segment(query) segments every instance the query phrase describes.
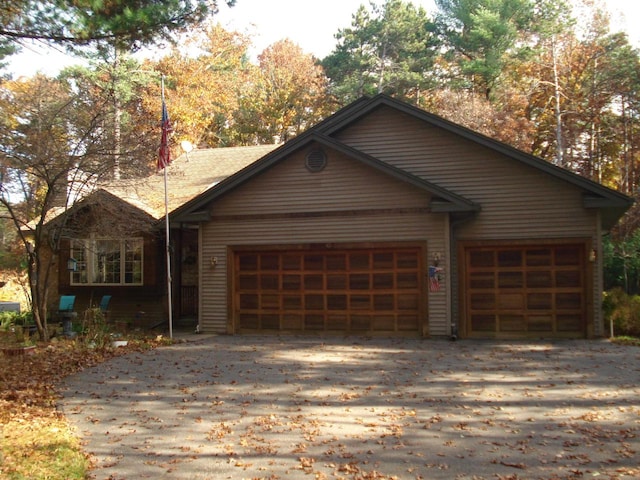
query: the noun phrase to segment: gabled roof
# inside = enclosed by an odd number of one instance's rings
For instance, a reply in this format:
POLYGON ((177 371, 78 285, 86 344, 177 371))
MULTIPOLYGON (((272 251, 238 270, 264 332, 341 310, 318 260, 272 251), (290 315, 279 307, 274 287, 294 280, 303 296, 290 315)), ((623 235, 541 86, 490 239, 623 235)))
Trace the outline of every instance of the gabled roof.
POLYGON ((634 202, 630 197, 570 171, 552 164, 540 158, 520 150, 421 109, 383 94, 380 94, 365 101, 355 102, 339 111, 321 123, 317 125, 318 130, 327 135, 332 135, 354 123, 364 116, 381 107, 389 107, 478 144, 575 186, 584 191, 584 208, 600 208, 603 214, 603 226, 607 229, 613 226, 624 213, 634 202))
MULTIPOLYGON (((276 145, 263 145, 259 146, 229 147, 197 150, 177 157, 167 168, 167 197, 169 211, 177 208, 241 169, 254 162, 276 148, 276 145)), ((123 179, 100 185, 93 191, 69 208, 58 208, 49 213, 47 223, 52 222, 66 214, 72 214, 85 206, 100 202, 104 205, 110 202, 117 204, 122 201, 153 220, 158 220, 165 216, 165 207, 164 172, 159 172, 145 178, 123 179)))
POLYGON ((51 219, 46 222, 48 226, 62 226, 65 235, 74 235, 88 228, 97 232, 125 235, 134 231, 146 230, 156 222, 155 218, 125 199, 99 188, 75 203, 69 208, 59 208, 52 211, 51 219), (94 208, 99 209, 100 214, 87 217, 81 213, 94 208), (126 218, 127 222, 118 222, 113 219, 126 218), (89 217, 91 222, 90 226, 86 223, 89 217))
POLYGON ((388 164, 336 140, 332 136, 379 108, 389 107, 466 139, 579 188, 584 192, 584 208, 598 208, 602 211, 603 226, 608 230, 633 203, 632 199, 618 192, 503 143, 413 106, 383 94, 370 98, 364 97, 343 108, 320 123, 221 182, 214 187, 176 209, 171 215, 173 221, 205 220, 206 216, 202 210, 208 203, 242 184, 253 176, 266 170, 295 151, 315 142, 334 149, 400 180, 405 181, 428 191, 435 197, 431 207, 434 211, 467 212, 478 210, 479 206, 471 201, 411 174, 388 164))
POLYGON ((312 144, 318 144, 342 153, 353 159, 373 168, 396 179, 407 183, 424 190, 431 194, 433 199, 431 208, 435 211, 444 212, 467 212, 479 210, 479 205, 443 188, 389 164, 325 135, 317 133, 312 130, 291 140, 259 161, 251 164, 201 195, 195 198, 170 214, 172 221, 194 221, 205 220, 208 216, 200 210, 211 202, 241 185, 254 176, 267 170, 295 151, 306 148, 312 144))

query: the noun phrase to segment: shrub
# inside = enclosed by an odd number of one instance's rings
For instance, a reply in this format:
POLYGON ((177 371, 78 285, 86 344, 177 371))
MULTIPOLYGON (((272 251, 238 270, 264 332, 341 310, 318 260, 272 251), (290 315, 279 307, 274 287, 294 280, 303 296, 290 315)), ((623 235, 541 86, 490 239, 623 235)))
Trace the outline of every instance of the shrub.
POLYGON ((8 330, 9 328, 17 325, 25 327, 26 326, 33 325, 33 316, 31 311, 25 312, 3 311, 5 312, 0 312, 0 330, 8 330))
POLYGON ((92 348, 102 349, 107 348, 111 345, 112 336, 110 327, 106 322, 103 312, 98 308, 89 308, 84 312, 81 327, 81 335, 86 345, 92 348))
POLYGON ((606 321, 609 322, 613 321, 614 333, 616 336, 621 335, 640 337, 640 296, 636 295, 629 295, 621 288, 614 288, 604 294, 603 308, 606 321))

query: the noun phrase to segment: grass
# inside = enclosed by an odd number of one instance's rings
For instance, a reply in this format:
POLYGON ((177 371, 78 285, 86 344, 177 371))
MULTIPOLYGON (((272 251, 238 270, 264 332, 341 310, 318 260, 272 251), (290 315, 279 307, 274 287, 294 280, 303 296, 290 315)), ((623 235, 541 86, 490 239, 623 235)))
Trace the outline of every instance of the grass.
POLYGON ((57 407, 58 396, 56 386, 65 376, 114 357, 134 351, 145 350, 169 343, 165 338, 130 338, 126 347, 88 348, 85 342, 78 339, 54 341, 48 344, 38 344, 31 355, 7 357, 0 354, 0 480, 38 479, 57 480, 72 480, 88 478, 91 462, 84 452, 76 434, 57 407))
POLYGON ((2 478, 13 479, 64 479, 73 480, 86 478, 90 467, 90 462, 83 452, 77 437, 64 418, 34 417, 28 418, 13 418, 3 427, 2 444, 2 478))
POLYGON ((636 346, 640 346, 640 338, 629 336, 618 336, 613 338, 612 337, 611 342, 614 343, 624 345, 636 346))

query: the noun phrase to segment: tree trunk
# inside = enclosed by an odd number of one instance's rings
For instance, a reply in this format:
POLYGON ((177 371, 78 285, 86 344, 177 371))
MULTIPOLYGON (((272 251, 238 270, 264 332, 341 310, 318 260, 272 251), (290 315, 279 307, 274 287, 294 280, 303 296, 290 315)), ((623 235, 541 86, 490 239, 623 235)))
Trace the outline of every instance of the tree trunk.
POLYGON ((554 84, 555 116, 555 120, 556 124, 555 128, 556 144, 556 164, 563 167, 565 166, 564 151, 564 145, 562 131, 562 121, 561 98, 561 88, 559 84, 559 77, 557 59, 557 51, 555 39, 552 42, 552 51, 554 84))

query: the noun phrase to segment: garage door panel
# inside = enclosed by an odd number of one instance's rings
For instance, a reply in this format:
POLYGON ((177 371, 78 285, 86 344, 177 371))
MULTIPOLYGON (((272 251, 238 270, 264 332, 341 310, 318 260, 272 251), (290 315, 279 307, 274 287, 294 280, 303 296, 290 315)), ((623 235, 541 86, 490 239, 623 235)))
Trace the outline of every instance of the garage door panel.
POLYGON ((248 313, 244 312, 239 315, 239 324, 242 329, 257 329, 260 327, 260 323, 258 314, 254 313, 248 313))
POLYGON ((262 314, 261 319, 262 327, 266 330, 280 330, 280 319, 279 315, 273 314, 262 314))
POLYGON ((553 332, 553 324, 554 320, 553 316, 549 314, 550 315, 530 315, 528 322, 528 330, 532 332, 546 332, 550 333, 553 332))
POLYGON ((418 272, 405 272, 403 273, 398 273, 396 276, 396 280, 397 288, 402 289, 419 289, 419 279, 418 272))
POLYGON ((471 310, 495 310, 496 307, 495 294, 486 292, 476 293, 470 295, 471 305, 471 310))
POLYGON ((326 326, 328 331, 345 331, 348 326, 348 316, 345 314, 328 313, 327 317, 327 321, 326 326))
POLYGON ((379 269, 392 270, 394 267, 394 257, 393 253, 387 252, 383 253, 373 253, 373 269, 379 269))
POLYGON ((494 246, 466 247, 464 258, 464 287, 465 309, 467 331, 470 336, 511 337, 538 335, 583 337, 586 330, 586 265, 584 244, 560 244, 545 246, 494 246))
POLYGON ((281 327, 285 330, 298 330, 302 328, 303 322, 303 318, 301 314, 291 313, 286 314, 282 315, 282 323, 281 327))
POLYGON ((556 286, 559 287, 566 287, 570 288, 575 287, 582 287, 582 278, 579 271, 558 271, 555 276, 556 286))
POLYGON ((419 316, 415 314, 405 314, 407 315, 400 314, 397 318, 398 331, 407 332, 415 331, 419 329, 420 321, 419 316))
POLYGON ((550 310, 553 304, 552 301, 552 293, 533 293, 527 295, 527 304, 526 308, 530 310, 550 310))
POLYGON ((541 267, 550 266, 552 261, 552 250, 548 248, 544 248, 540 249, 526 249, 526 265, 530 267, 534 267, 536 266, 541 267))
POLYGON ((377 311, 391 311, 396 310, 396 296, 390 293, 388 294, 384 294, 374 295, 374 309, 377 311))
POLYGON ((473 332, 495 332, 497 323, 496 322, 496 316, 492 314, 488 314, 484 315, 480 314, 472 314, 470 320, 471 328, 473 332))
POLYGON ((283 305, 283 309, 289 311, 294 310, 298 310, 302 309, 302 295, 287 295, 282 295, 283 305))
POLYGON ((526 272, 526 286, 529 288, 553 288, 553 276, 551 271, 545 270, 535 270, 526 272))
POLYGON ((355 332, 363 333, 364 332, 368 332, 371 328, 371 317, 368 315, 361 315, 355 314, 351 316, 351 330, 355 332))
POLYGON ((525 296, 521 293, 502 293, 498 298, 498 308, 501 310, 522 310, 525 306, 525 296))
POLYGON ((573 248, 557 248, 555 254, 555 264, 559 266, 575 266, 580 265, 581 261, 580 255, 577 249, 573 248))
POLYGON ((501 315, 499 324, 501 332, 519 332, 526 328, 526 320, 524 315, 510 315, 501 315))
POLYGON ((376 331, 394 331, 396 324, 396 318, 392 315, 374 315, 373 320, 372 329, 376 331))
MULTIPOLYGON (((288 255, 284 254, 286 255, 282 255, 282 260, 283 270, 301 270, 301 264, 302 258, 298 255, 288 255)), ((239 266, 242 268, 242 265, 239 266)))
POLYGON ((323 276, 319 274, 312 274, 310 275, 304 275, 304 290, 323 290, 323 276))
POLYGON ((523 252, 518 250, 513 250, 509 249, 507 250, 499 250, 497 256, 498 266, 503 268, 506 267, 521 267, 523 262, 523 252))
POLYGON ((469 276, 469 286, 473 289, 493 289, 495 286, 495 274, 492 272, 472 272, 469 276))
POLYGON ((345 294, 328 294, 327 297, 327 309, 331 311, 343 311, 348 309, 348 296, 345 294))
POLYGON ((524 277, 523 272, 519 271, 504 271, 498 273, 498 287, 502 289, 521 289, 524 285, 524 277))
POLYGON ((371 297, 368 295, 359 295, 355 294, 350 296, 350 308, 354 310, 371 310, 371 297))
POLYGON ((274 290, 276 291, 280 289, 279 277, 276 275, 263 274, 260 278, 260 285, 262 290, 274 290))
POLYGON ((255 332, 279 330, 294 332, 414 333, 420 335, 424 304, 422 277, 422 247, 375 247, 364 249, 300 251, 234 252, 234 280, 233 309, 237 328, 241 332, 255 332))
POLYGON ((309 313, 304 315, 304 326, 305 330, 314 331, 321 331, 325 330, 324 320, 324 316, 321 314, 313 314, 309 313))
POLYGON ((468 258, 469 266, 473 268, 486 268, 495 266, 495 255, 493 251, 477 250, 468 252, 468 258))
POLYGON ((582 316, 579 314, 572 314, 568 315, 558 315, 558 330, 561 332, 570 332, 579 330, 581 326, 582 320, 582 316))

